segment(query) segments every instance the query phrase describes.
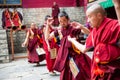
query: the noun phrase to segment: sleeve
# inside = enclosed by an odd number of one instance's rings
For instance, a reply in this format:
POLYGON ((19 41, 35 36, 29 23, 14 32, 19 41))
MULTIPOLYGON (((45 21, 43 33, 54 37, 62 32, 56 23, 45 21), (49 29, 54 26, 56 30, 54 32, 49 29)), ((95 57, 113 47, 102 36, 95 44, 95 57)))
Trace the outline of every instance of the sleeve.
POLYGON ((73 28, 70 35, 72 37, 78 37, 81 33, 81 29, 77 29, 73 28))
POLYGON ((86 40, 86 48, 93 48, 94 47, 93 42, 92 35, 92 31, 88 36, 86 40))
POLYGON ((54 33, 55 37, 59 36, 58 30, 55 30, 54 33))

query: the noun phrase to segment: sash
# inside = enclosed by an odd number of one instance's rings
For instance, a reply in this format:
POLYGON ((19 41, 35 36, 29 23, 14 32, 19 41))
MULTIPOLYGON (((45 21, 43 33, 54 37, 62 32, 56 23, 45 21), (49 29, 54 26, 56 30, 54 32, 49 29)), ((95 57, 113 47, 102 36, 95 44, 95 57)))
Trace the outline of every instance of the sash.
POLYGON ((70 59, 69 62, 70 69, 74 77, 75 79, 76 77, 80 71, 77 66, 73 58, 68 58, 70 59))

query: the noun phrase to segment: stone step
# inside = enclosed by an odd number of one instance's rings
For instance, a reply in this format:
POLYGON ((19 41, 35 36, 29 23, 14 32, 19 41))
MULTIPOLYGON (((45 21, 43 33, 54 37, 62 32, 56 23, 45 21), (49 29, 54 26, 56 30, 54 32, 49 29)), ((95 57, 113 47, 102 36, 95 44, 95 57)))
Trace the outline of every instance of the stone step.
POLYGON ((2 29, 0 29, 0 62, 9 62, 9 57, 8 48, 7 37, 6 30, 2 29))
POLYGON ((0 57, 0 63, 9 62, 10 61, 10 57, 7 55, 3 55, 1 56, 0 57))

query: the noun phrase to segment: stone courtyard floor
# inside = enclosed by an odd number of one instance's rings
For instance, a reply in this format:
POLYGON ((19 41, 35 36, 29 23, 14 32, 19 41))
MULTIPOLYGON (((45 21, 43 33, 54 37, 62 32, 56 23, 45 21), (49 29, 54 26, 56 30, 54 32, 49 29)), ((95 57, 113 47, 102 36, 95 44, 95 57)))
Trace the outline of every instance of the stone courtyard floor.
MULTIPOLYGON (((34 66, 37 64, 32 64, 28 63, 28 59, 26 58, 19 58, 21 59, 16 59, 12 61, 5 63, 7 62, 1 63, 0 64, 0 80, 59 80, 60 73, 59 72, 55 72, 58 74, 55 76, 51 76, 48 72, 46 65, 46 61, 45 60, 39 64, 41 65, 39 66, 34 66)), ((88 56, 92 57, 92 53, 90 52, 86 53, 88 54, 88 56)))
POLYGON ((20 59, 15 59, 15 60, 8 63, 0 63, 0 80, 59 80, 59 75, 58 71, 56 76, 50 76, 50 75, 47 70, 46 66, 46 62, 45 60, 39 64, 42 64, 39 66, 34 66, 37 64, 32 64, 28 63, 27 58, 24 58, 20 59))

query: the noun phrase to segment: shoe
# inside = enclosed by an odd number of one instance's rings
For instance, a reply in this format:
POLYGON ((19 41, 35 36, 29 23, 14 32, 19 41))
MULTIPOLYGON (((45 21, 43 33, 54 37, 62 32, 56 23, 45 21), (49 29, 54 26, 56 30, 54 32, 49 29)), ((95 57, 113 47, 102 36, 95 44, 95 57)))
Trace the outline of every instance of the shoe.
POLYGON ((37 67, 42 66, 38 63, 34 66, 37 67))
POLYGON ((52 76, 56 76, 57 74, 54 72, 50 72, 48 73, 52 76))

